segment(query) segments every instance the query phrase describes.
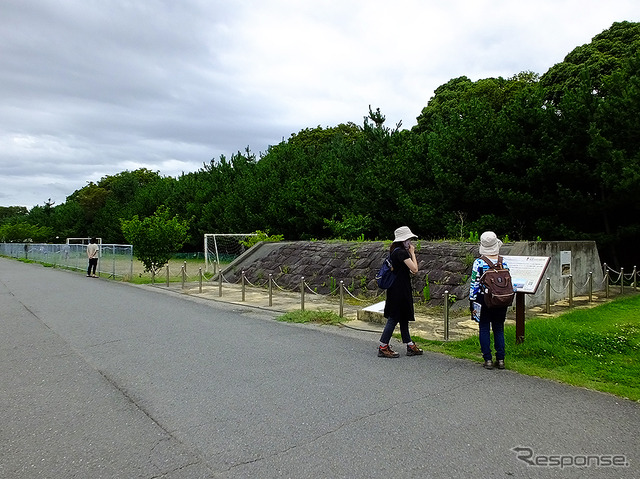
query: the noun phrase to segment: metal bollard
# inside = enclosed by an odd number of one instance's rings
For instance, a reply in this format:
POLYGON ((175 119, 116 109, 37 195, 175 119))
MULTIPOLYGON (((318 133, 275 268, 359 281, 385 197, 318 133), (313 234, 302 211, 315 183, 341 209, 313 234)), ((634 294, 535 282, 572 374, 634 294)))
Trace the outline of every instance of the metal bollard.
POLYGON ((637 270, 636 266, 634 266, 632 275, 633 277, 633 281, 632 286, 634 290, 634 292, 637 288, 637 270))
POLYGON ((185 289, 186 275, 185 266, 182 266, 181 269, 181 285, 182 289, 185 289))
POLYGON ((167 263, 166 270, 166 286, 169 287, 170 283, 170 273, 169 266, 167 263))
POLYGON ((339 316, 342 317, 344 316, 344 283, 341 279, 340 284, 340 299, 339 312, 339 316))
POLYGON ((222 273, 220 270, 218 274, 219 292, 219 297, 222 297, 222 273))
POLYGON ((301 279, 300 283, 301 303, 301 311, 304 311, 305 309, 305 295, 304 280, 304 276, 302 276, 301 279))
POLYGON ((203 276, 202 269, 200 266, 199 271, 199 293, 202 293, 203 289, 203 276))
POLYGON ((269 305, 271 308, 272 304, 273 289, 272 286, 272 274, 269 274, 268 290, 269 296, 269 305))
POLYGON ((591 272, 589 272, 589 276, 588 280, 589 286, 589 302, 592 302, 593 300, 593 273, 591 272))
POLYGON ((620 293, 623 294, 624 294, 624 268, 622 267, 621 266, 620 271, 621 288, 620 293))
POLYGON ((605 281, 605 298, 609 299, 609 277, 608 270, 605 270, 604 283, 605 281))
POLYGON ((444 295, 444 340, 447 341, 449 340, 449 294, 448 290, 445 290, 444 295))
POLYGON ((569 303, 569 307, 573 307, 573 284, 574 286, 573 280, 573 276, 571 275, 570 274, 568 278, 569 284, 568 292, 569 296, 569 299, 568 297, 569 303))
POLYGON ((152 263, 151 268, 151 281, 152 285, 155 284, 155 265, 156 264, 152 263))
POLYGON ((546 309, 546 313, 550 315, 551 309, 551 281, 549 277, 547 277, 546 280, 546 289, 545 293, 546 299, 545 297, 546 309))
POLYGON ((241 276, 241 301, 244 302, 245 302, 246 293, 246 289, 245 285, 246 285, 245 271, 243 270, 242 269, 241 276))

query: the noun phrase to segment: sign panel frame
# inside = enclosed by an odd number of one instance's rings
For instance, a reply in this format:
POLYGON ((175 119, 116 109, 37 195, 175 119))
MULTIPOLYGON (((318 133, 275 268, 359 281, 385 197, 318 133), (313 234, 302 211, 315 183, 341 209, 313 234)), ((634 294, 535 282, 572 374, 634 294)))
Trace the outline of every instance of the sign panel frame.
POLYGON ((513 285, 517 293, 535 294, 550 263, 551 257, 545 256, 511 256, 505 255, 503 257, 509 268, 511 275, 513 285))

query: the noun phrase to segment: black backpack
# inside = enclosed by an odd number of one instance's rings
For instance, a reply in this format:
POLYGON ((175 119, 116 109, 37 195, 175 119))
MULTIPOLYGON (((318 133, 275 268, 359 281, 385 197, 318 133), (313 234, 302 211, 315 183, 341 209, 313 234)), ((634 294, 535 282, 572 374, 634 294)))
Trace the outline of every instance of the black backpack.
POLYGON ((494 266, 493 262, 483 255, 481 259, 485 261, 489 267, 479 280, 482 288, 485 305, 489 308, 503 308, 511 305, 515 296, 510 272, 502 266, 503 256, 498 256, 498 261, 494 266))
POLYGON ((396 273, 394 271, 391 260, 391 254, 388 257, 384 259, 383 263, 378 273, 375 278, 377 282, 379 288, 385 290, 391 287, 394 282, 396 277, 396 273))

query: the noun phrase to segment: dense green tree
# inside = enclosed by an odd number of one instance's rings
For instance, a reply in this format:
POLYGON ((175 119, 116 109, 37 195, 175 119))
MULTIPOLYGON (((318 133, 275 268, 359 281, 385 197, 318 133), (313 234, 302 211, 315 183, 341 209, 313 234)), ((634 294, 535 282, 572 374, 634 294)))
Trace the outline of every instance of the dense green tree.
POLYGON ((171 257, 176 251, 180 251, 188 236, 188 222, 181 219, 177 216, 171 217, 168 209, 161 205, 153 215, 141 220, 136 215, 129 220, 121 220, 121 225, 124 237, 133 247, 134 255, 145 265, 145 271, 156 271, 166 265, 171 257))

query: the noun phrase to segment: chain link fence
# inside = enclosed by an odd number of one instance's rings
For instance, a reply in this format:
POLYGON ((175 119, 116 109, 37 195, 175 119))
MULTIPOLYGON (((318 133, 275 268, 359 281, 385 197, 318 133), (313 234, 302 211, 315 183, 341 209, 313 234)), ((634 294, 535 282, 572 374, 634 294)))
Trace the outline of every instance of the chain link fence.
MULTIPOLYGON (((84 271, 88 269, 87 245, 79 244, 51 244, 29 243, 0 243, 0 255, 17 259, 28 260, 63 268, 84 271)), ((130 279, 133 275, 133 245, 100 244, 100 248, 97 272, 100 276, 123 279, 130 279)))

